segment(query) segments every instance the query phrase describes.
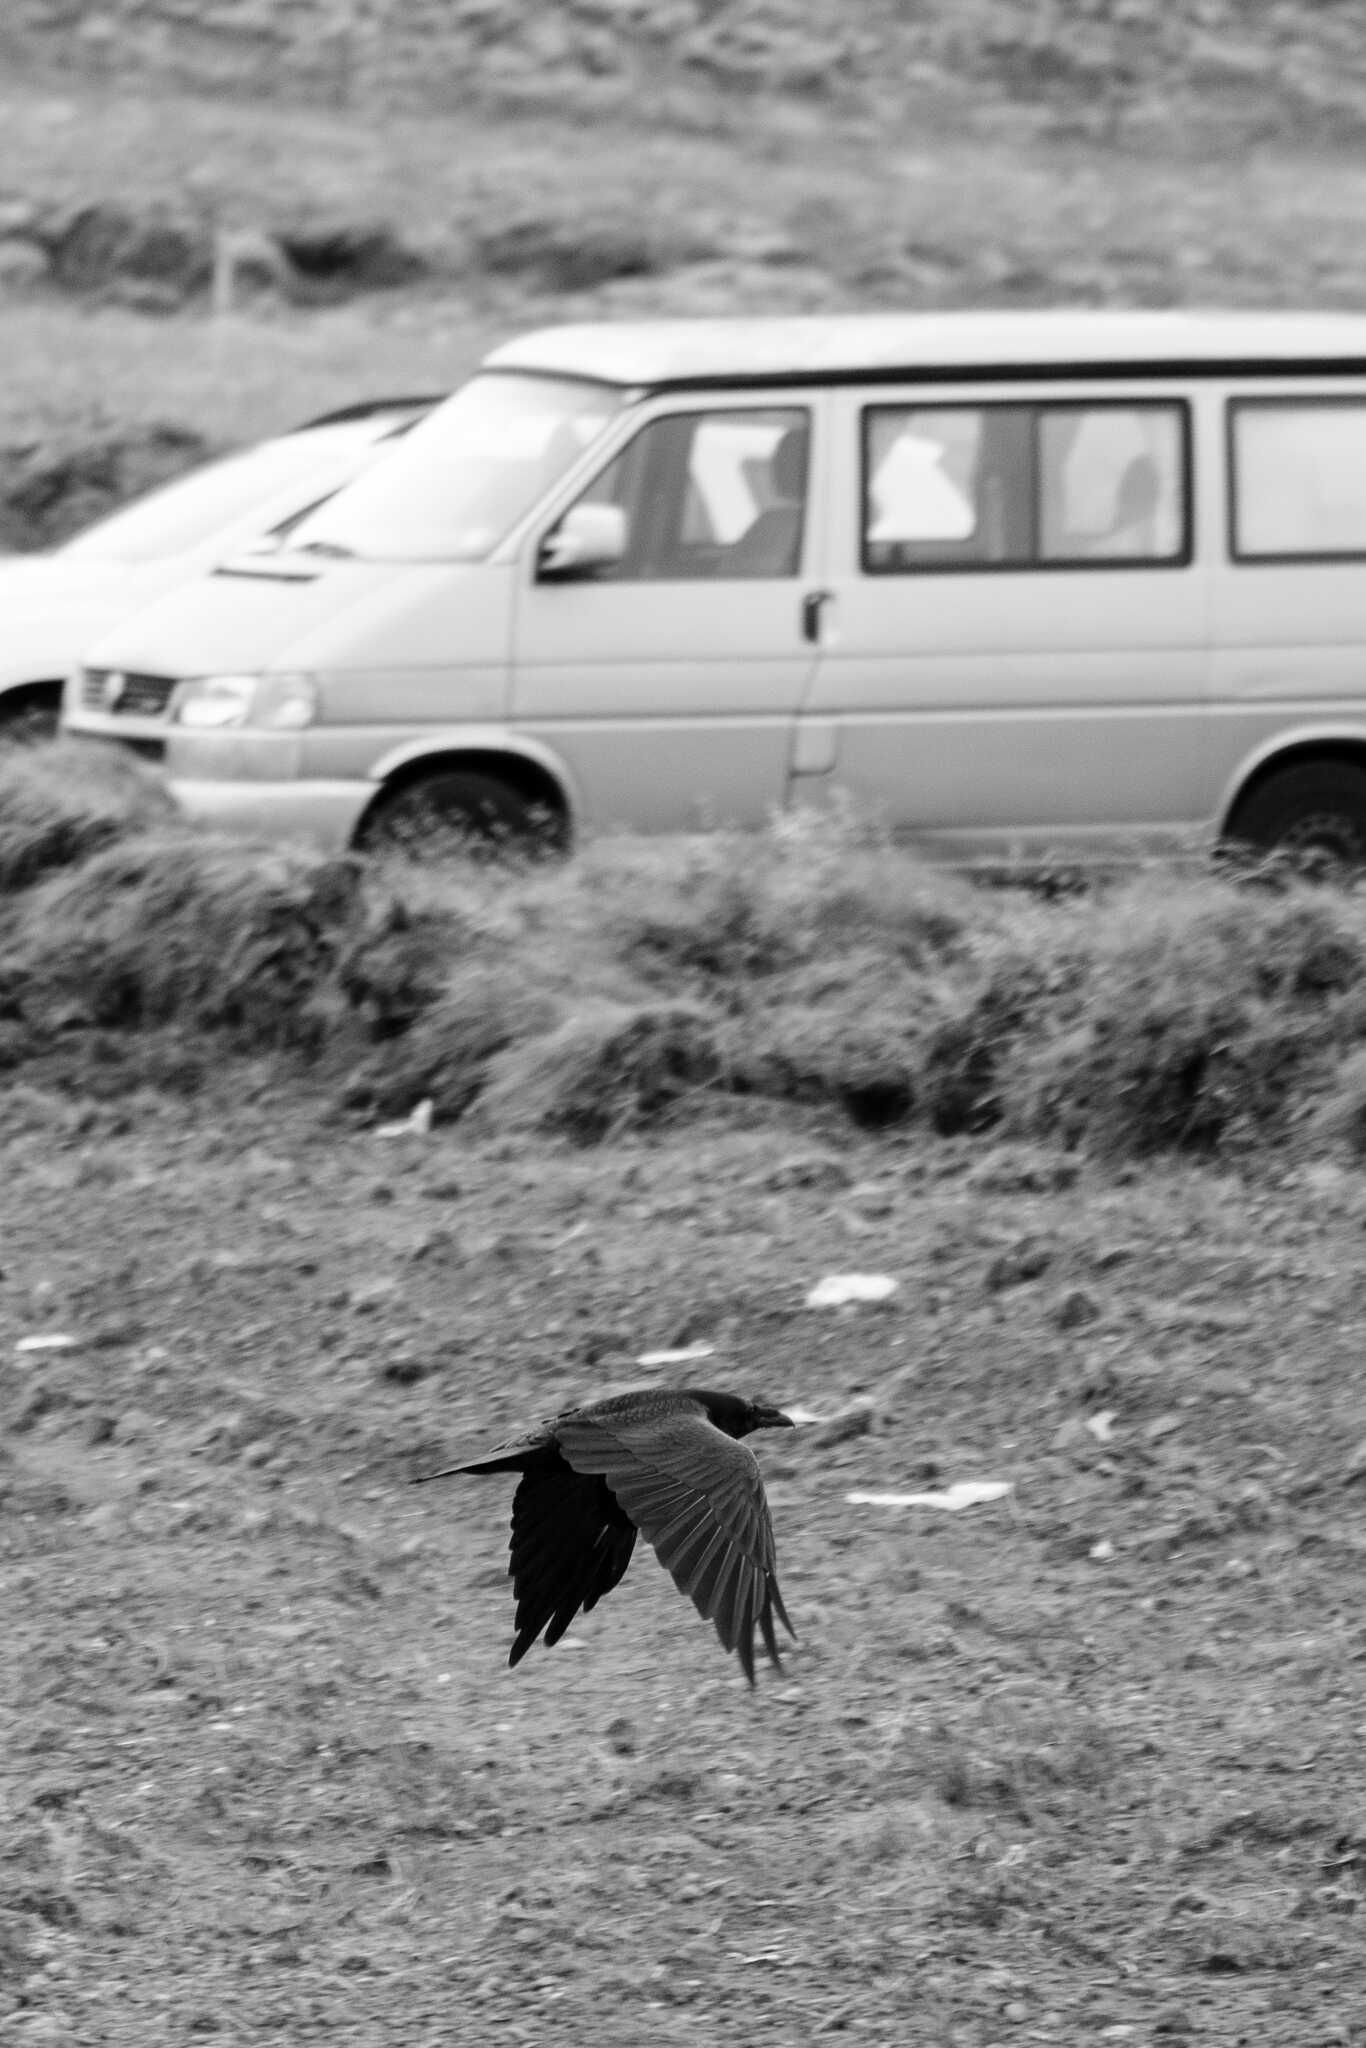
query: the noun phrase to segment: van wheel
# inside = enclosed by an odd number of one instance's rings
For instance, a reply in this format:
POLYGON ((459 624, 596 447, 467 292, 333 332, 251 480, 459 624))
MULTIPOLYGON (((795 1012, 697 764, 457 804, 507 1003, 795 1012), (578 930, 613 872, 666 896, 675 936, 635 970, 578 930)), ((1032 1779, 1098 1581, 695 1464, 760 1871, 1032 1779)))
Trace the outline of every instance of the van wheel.
POLYGON ((565 842, 564 820, 545 806, 535 806, 499 778, 475 771, 454 770, 434 774, 401 785, 390 795, 381 799, 362 827, 358 842, 365 852, 393 854, 427 865, 459 858, 481 860, 541 858, 563 849, 565 842))
POLYGON ((1349 762, 1321 761, 1285 768, 1268 777, 1236 808, 1227 836, 1236 846, 1284 855, 1296 865, 1318 872, 1366 867, 1366 771, 1349 762))

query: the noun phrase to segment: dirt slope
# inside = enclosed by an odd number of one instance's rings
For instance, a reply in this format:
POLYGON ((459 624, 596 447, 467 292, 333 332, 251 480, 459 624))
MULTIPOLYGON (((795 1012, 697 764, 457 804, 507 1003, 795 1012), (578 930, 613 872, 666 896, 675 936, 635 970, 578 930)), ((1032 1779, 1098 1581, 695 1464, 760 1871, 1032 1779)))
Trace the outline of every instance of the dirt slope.
POLYGON ((1148 118, 1170 117, 1175 103, 1219 108, 1220 117, 1359 128, 1366 112, 1366 54, 1351 0, 1278 0, 1252 9, 1238 0, 1021 0, 924 0, 912 10, 892 0, 868 0, 853 10, 842 0, 563 0, 556 6, 498 0, 291 0, 86 0, 12 0, 5 23, 10 47, 32 57, 60 58, 92 71, 149 70, 215 86, 262 83, 355 105, 376 94, 468 103, 482 98, 550 107, 567 97, 613 103, 692 86, 704 93, 776 92, 885 114, 932 91, 972 90, 974 97, 1048 106, 1094 122, 1136 111, 1148 118))

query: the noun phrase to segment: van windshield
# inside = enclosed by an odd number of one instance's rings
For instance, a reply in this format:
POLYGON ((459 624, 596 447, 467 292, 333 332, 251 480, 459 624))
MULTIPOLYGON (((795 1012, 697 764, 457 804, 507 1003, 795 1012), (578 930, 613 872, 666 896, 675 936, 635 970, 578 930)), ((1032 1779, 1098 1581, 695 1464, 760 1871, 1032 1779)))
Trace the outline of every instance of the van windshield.
POLYGON ((535 374, 487 372, 477 376, 417 426, 380 461, 293 527, 286 544, 292 549, 386 561, 475 560, 484 557, 563 475, 624 402, 625 393, 599 384, 535 374))

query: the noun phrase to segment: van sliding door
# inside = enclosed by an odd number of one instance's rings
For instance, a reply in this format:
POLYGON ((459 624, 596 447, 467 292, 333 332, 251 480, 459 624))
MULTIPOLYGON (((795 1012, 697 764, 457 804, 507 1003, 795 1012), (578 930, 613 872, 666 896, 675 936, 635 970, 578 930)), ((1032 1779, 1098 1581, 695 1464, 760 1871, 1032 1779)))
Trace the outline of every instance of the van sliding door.
POLYGON ((805 707, 797 757, 925 847, 961 854, 1154 843, 1185 834, 1201 814, 1208 648, 1207 581, 1194 545, 1192 420, 1188 403, 1167 386, 1068 391, 849 390, 839 395, 832 461, 832 547, 822 657, 805 707))

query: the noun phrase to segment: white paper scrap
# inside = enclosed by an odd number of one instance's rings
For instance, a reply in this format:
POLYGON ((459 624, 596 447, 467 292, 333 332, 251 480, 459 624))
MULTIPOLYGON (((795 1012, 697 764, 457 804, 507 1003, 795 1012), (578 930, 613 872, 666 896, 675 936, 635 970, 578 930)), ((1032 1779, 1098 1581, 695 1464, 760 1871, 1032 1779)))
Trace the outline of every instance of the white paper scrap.
POLYGON ((875 1302, 887 1299, 897 1291, 899 1283, 894 1277, 877 1274, 850 1273, 825 1276, 808 1291, 804 1301, 809 1308, 839 1307, 853 1304, 875 1302))
POLYGON ((431 1132, 434 1114, 434 1104, 431 1098, 425 1098, 418 1102, 405 1118, 385 1123, 376 1127, 375 1134, 378 1138, 391 1139, 409 1135, 426 1136, 431 1132))
POLYGON ((859 1491, 847 1494, 844 1499, 851 1504, 892 1507, 923 1506, 955 1511, 1000 1500, 1013 1492, 1013 1483, 1001 1481, 957 1482, 944 1490, 912 1493, 879 1493, 859 1491))
POLYGON ((705 1359, 715 1355, 715 1346, 705 1341, 682 1347, 653 1350, 639 1355, 635 1363, 645 1367, 654 1367, 688 1363, 705 1359))

